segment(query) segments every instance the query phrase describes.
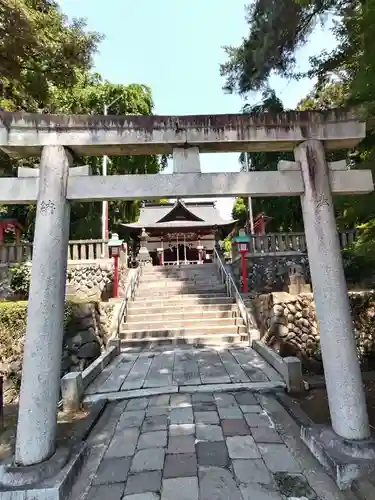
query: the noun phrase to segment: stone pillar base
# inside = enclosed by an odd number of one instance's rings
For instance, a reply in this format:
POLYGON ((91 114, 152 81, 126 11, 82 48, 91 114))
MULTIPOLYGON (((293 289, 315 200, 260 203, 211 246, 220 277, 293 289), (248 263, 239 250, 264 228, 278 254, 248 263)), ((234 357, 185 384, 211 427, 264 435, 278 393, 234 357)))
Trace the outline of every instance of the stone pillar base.
POLYGON ((350 440, 346 440, 337 435, 330 427, 323 425, 317 425, 312 427, 304 426, 301 427, 301 438, 315 457, 334 479, 340 490, 344 490, 349 489, 354 481, 375 471, 375 440, 371 438, 359 441, 350 440))
POLYGON ((25 467, 15 466, 11 463, 0 465, 0 496, 2 500, 47 500, 63 500, 68 497, 74 482, 81 470, 86 458, 88 449, 86 444, 82 442, 74 445, 72 449, 65 447, 58 448, 55 454, 49 459, 39 464, 25 467))

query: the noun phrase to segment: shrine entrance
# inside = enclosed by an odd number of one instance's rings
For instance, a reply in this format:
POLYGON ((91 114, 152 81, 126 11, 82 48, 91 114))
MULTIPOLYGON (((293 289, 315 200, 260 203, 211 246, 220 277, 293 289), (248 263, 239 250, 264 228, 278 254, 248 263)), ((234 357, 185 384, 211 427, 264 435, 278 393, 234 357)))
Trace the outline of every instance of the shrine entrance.
MULTIPOLYGON (((335 110, 331 112, 288 112, 280 114, 198 116, 194 117, 96 116, 91 117, 35 115, 0 112, 0 149, 14 156, 41 156, 40 169, 19 168, 18 178, 2 178, 0 185, 0 203, 37 203, 31 283, 20 398, 15 463, 25 466, 39 464, 53 455, 56 449, 56 418, 63 333, 64 299, 69 231, 70 201, 137 200, 168 198, 181 199, 204 197, 230 197, 299 196, 301 200, 310 268, 320 330, 321 348, 333 431, 338 440, 353 441, 357 457, 360 444, 371 437, 359 364, 356 353, 352 322, 331 194, 358 194, 373 191, 373 180, 370 170, 349 170, 345 161, 327 163, 326 150, 354 147, 365 135, 366 125, 351 113, 335 110), (87 167, 73 167, 72 152, 81 155, 121 155, 173 153, 174 173, 169 175, 137 175, 91 176, 87 167), (295 162, 280 161, 277 171, 205 174, 200 172, 200 153, 216 152, 257 151, 294 151, 295 162)), ((176 256, 176 260, 185 255, 186 244, 176 256)))

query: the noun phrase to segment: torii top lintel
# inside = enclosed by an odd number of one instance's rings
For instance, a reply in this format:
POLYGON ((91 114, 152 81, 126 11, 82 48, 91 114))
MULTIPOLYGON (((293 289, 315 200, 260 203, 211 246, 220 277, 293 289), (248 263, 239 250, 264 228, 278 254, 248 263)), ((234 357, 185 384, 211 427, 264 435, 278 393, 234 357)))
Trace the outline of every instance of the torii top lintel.
POLYGON ((11 156, 22 157, 39 155, 43 146, 56 145, 66 146, 79 155, 141 155, 171 153, 174 148, 196 146, 202 152, 280 151, 291 151, 300 143, 307 139, 315 139, 323 141, 327 150, 353 147, 365 136, 366 126, 352 110, 337 109, 324 112, 310 111, 293 111, 275 114, 271 113, 181 116, 153 116, 131 115, 122 116, 78 115, 59 115, 0 112, 0 148, 11 156))

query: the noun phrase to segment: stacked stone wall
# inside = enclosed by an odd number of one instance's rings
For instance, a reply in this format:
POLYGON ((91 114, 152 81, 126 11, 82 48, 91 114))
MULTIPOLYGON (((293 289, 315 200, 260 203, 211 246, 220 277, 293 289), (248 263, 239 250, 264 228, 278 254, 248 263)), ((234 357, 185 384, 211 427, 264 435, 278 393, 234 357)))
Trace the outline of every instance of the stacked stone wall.
MULTIPOLYGON (((263 340, 283 357, 293 355, 300 358, 305 369, 317 373, 323 372, 320 348, 320 334, 316 314, 315 302, 312 294, 291 295, 284 292, 264 294, 254 299, 254 303, 258 324, 263 340)), ((375 369, 375 291, 365 291, 363 292, 349 292, 349 298, 353 320, 353 327, 357 348, 357 353, 363 369, 375 369)))

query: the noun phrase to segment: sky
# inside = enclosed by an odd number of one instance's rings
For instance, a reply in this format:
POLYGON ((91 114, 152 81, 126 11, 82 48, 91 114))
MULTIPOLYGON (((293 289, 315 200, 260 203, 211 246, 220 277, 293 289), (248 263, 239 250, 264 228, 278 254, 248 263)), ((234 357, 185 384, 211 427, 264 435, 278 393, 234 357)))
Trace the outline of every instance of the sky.
MULTIPOLYGON (((86 17, 89 29, 102 33, 105 37, 95 58, 95 70, 111 82, 125 84, 136 83, 150 85, 155 105, 154 113, 161 115, 238 113, 246 101, 238 96, 225 94, 222 89, 225 81, 220 75, 220 64, 227 60, 222 46, 229 45, 238 46, 249 31, 245 20, 244 0, 59 0, 63 12, 70 17, 86 17)), ((287 108, 293 108, 314 86, 314 80, 289 81, 273 75, 270 83, 287 108)), ((298 52, 297 69, 302 70, 307 69, 309 57, 334 47, 335 41, 329 30, 318 26, 312 35, 309 43, 298 52)), ((238 153, 201 154, 201 172, 220 172, 239 171, 238 153)), ((229 219, 234 199, 220 198, 216 205, 223 218, 229 219)), ((250 105, 260 101, 259 94, 248 97, 250 105)), ((164 173, 172 173, 171 163, 164 173)))

